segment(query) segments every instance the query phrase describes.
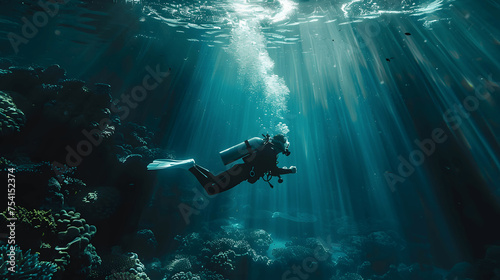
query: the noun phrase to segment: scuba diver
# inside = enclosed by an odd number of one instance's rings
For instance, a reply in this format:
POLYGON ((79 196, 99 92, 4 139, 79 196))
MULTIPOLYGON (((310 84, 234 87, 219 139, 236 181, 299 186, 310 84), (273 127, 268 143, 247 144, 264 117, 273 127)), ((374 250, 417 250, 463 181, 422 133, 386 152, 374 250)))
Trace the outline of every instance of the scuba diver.
POLYGON ((284 182, 280 175, 292 173, 296 173, 296 166, 280 168, 277 165, 277 158, 278 154, 282 153, 286 156, 290 156, 289 143, 284 135, 278 134, 271 138, 269 135, 261 135, 265 138, 254 137, 219 153, 224 164, 227 165, 239 159, 243 158, 243 163, 235 165, 229 169, 217 175, 213 175, 210 171, 196 164, 193 159, 185 160, 159 159, 154 161, 147 166, 148 170, 159 170, 169 168, 183 168, 189 170, 197 179, 209 195, 214 195, 228 190, 246 180, 252 184, 262 177, 264 181, 268 182, 271 188, 274 186, 269 182, 273 176, 279 177, 278 183, 284 182))

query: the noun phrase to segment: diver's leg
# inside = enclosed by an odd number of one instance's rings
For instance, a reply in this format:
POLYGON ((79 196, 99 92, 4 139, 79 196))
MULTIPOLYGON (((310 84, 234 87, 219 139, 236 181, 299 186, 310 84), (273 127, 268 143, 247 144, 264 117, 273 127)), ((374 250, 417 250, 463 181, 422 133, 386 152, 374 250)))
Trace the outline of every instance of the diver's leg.
POLYGON ((204 185, 205 189, 209 195, 212 195, 226 191, 234 187, 244 181, 248 179, 247 164, 237 164, 228 170, 223 172, 216 176, 215 184, 208 185, 204 185))
POLYGON ((189 170, 197 179, 204 188, 209 195, 214 195, 228 190, 234 187, 244 181, 248 179, 248 169, 246 164, 237 164, 228 170, 221 173, 216 176, 206 169, 198 165, 191 168, 189 170))
POLYGON ((189 169, 189 170, 196 178, 200 183, 203 186, 208 185, 206 184, 211 184, 215 183, 215 177, 211 172, 204 168, 198 165, 196 165, 189 169))

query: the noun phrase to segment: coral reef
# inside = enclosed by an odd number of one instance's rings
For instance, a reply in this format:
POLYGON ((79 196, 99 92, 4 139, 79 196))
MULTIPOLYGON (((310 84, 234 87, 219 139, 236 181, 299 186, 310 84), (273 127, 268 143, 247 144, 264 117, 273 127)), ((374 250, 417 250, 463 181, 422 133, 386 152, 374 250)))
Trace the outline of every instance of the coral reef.
POLYGON ((0 278, 14 280, 20 279, 33 280, 48 280, 52 279, 52 275, 56 272, 56 265, 52 263, 38 260, 38 254, 31 254, 31 249, 23 253, 20 248, 16 246, 12 252, 10 246, 4 245, 6 246, 0 246, 0 278), (11 267, 10 258, 11 253, 14 252, 15 264, 15 272, 9 271, 7 267, 11 267))
POLYGON ((357 263, 361 263, 368 260, 371 264, 372 268, 375 273, 382 274, 388 270, 389 265, 397 263, 397 261, 406 246, 405 242, 401 239, 397 233, 392 231, 377 231, 379 232, 374 232, 367 235, 359 235, 346 238, 342 243, 342 248, 345 253, 357 263))
MULTIPOLYGON (((42 222, 35 226, 36 218, 31 217, 24 220, 19 225, 29 238, 23 238, 23 233, 18 234, 28 248, 39 251, 41 259, 54 261, 58 266, 57 278, 85 279, 90 274, 95 275, 101 262, 91 241, 105 251, 111 246, 106 241, 113 239, 120 243, 119 233, 135 228, 143 206, 149 197, 153 182, 145 179, 147 162, 154 158, 172 156, 154 146, 153 135, 146 127, 130 122, 122 123, 120 117, 111 113, 112 97, 111 86, 101 83, 89 85, 82 81, 68 78, 65 70, 58 65, 46 67, 17 67, 10 61, 2 59, 0 64, 0 138, 2 142, 0 168, 15 167, 17 190, 24 195, 16 197, 16 203, 30 209, 52 210, 43 213, 54 221, 49 231, 42 222), (100 240, 94 238, 96 227, 89 225, 87 221, 100 227, 100 240), (113 151, 125 150, 123 160, 113 151)), ((144 232, 135 237, 136 250, 143 255, 153 256, 157 247, 155 239, 144 232), (148 245, 141 251, 142 244, 148 245)), ((144 278, 144 268, 136 267, 138 277, 144 278)))
POLYGON ((193 232, 181 237, 182 236, 175 237, 179 244, 179 246, 173 258, 169 258, 166 264, 166 275, 165 279, 176 279, 180 277, 188 277, 186 272, 192 272, 191 278, 199 277, 202 279, 240 279, 246 277, 245 274, 250 268, 254 271, 269 272, 274 263, 267 256, 261 255, 251 246, 247 240, 251 240, 256 246, 260 252, 264 252, 262 248, 270 246, 269 240, 270 234, 262 230, 249 230, 247 231, 241 231, 230 234, 226 231, 201 233, 193 232))

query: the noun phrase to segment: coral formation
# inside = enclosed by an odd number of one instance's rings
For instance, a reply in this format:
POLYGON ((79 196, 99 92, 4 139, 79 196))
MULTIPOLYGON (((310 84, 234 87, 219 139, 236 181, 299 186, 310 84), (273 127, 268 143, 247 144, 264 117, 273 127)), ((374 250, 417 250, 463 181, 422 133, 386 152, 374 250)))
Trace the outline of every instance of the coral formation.
POLYGON ((210 269, 222 275, 231 275, 231 274, 235 269, 235 263, 236 253, 232 250, 228 250, 223 252, 219 252, 211 256, 207 266, 210 269))
POLYGON ((8 135, 12 133, 19 132, 26 122, 26 118, 23 112, 19 109, 17 107, 14 103, 10 95, 6 92, 0 91, 0 137, 8 135))
MULTIPOLYGON (((45 244, 49 244, 54 238, 56 234, 56 223, 50 211, 38 210, 37 209, 29 210, 20 206, 16 206, 14 211, 16 220, 17 244, 23 248, 29 248, 41 252, 43 259, 51 259, 45 255, 48 250, 45 244)), ((0 214, 0 224, 8 225, 8 219, 10 215, 7 210, 0 214)))
POLYGON ((56 272, 56 265, 52 263, 38 260, 38 254, 31 254, 31 249, 23 253, 20 248, 16 246, 14 249, 15 266, 15 272, 10 272, 7 268, 11 266, 10 261, 11 247, 6 245, 4 246, 0 246, 0 278, 3 279, 18 280, 22 279, 31 280, 48 280, 52 279, 52 275, 56 272))
POLYGON ((84 216, 88 221, 98 221, 110 218, 115 212, 120 204, 121 198, 120 192, 116 188, 100 186, 101 187, 94 187, 82 189, 75 195, 68 199, 68 205, 72 206, 84 216))
POLYGON ((59 213, 53 214, 57 224, 57 242, 58 246, 54 247, 58 254, 54 261, 60 268, 63 272, 67 270, 81 277, 84 277, 89 274, 91 269, 94 269, 101 264, 101 259, 97 254, 95 248, 90 242, 90 241, 96 232, 96 227, 92 225, 88 225, 85 219, 81 218, 80 213, 72 211, 61 210, 59 213))
POLYGON ((170 280, 202 280, 199 275, 191 273, 192 272, 179 272, 171 277, 170 280))
MULTIPOLYGON (((113 253, 102 257, 102 264, 93 271, 90 278, 93 279, 101 279, 109 277, 116 277, 121 276, 136 277, 134 278, 124 278, 127 279, 131 279, 150 280, 146 273, 146 268, 139 259, 137 254, 130 252, 131 253, 123 254, 113 253)), ((109 278, 112 279, 117 279, 115 278, 109 278)))
POLYGON ((180 243, 179 247, 177 251, 181 253, 188 254, 195 254, 199 252, 199 248, 202 248, 204 242, 205 242, 200 234, 196 232, 192 232, 183 237, 178 235, 175 239, 180 242, 180 243))
POLYGON ((273 241, 270 234, 265 231, 261 229, 257 230, 254 230, 249 232, 247 239, 248 242, 252 248, 256 250, 256 252, 260 254, 264 254, 269 248, 269 247, 273 241))
POLYGON ((117 127, 115 138, 116 143, 114 150, 120 162, 125 162, 128 156, 139 155, 145 161, 149 162, 158 158, 173 158, 173 155, 161 149, 153 147, 152 141, 154 134, 148 131, 146 127, 131 122, 127 122, 117 127))
POLYGON ((167 270, 170 272, 175 274, 181 272, 186 272, 191 270, 192 268, 191 262, 190 262, 188 258, 177 258, 179 259, 175 259, 166 266, 167 270))

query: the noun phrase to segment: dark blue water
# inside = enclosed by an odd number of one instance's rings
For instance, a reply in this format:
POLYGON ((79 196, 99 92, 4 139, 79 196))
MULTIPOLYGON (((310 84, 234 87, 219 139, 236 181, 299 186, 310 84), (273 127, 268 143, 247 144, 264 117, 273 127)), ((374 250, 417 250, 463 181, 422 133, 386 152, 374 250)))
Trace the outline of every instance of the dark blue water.
MULTIPOLYGON (((15 4, 2 0, 0 54, 10 65, 44 67, 57 64, 66 71, 66 77, 84 80, 89 87, 96 83, 110 84, 115 109, 111 111, 116 132, 106 149, 99 146, 75 168, 75 176, 88 186, 69 190, 84 194, 103 186, 121 193, 110 220, 96 219, 97 232, 92 242, 103 257, 115 246, 125 252, 137 252, 151 279, 209 279, 207 270, 229 279, 431 279, 430 273, 437 279, 499 279, 498 259, 500 204, 499 116, 497 109, 500 75, 500 34, 497 17, 500 7, 497 1, 438 0, 398 1, 205 1, 68 1, 52 2, 47 11, 34 0, 15 4), (146 162, 158 155, 189 159, 217 174, 225 169, 218 152, 255 136, 284 133, 290 142, 291 155, 278 157, 279 166, 297 166, 297 174, 283 175, 283 184, 272 179, 273 189, 263 179, 253 185, 245 182, 226 192, 209 197, 193 176, 184 170, 144 172, 146 162), (268 232, 274 241, 260 253, 276 263, 267 265, 239 256, 227 261, 234 269, 210 268, 216 255, 228 251, 212 249, 212 256, 200 251, 207 243, 221 237, 250 241, 250 231, 258 229, 268 232), (321 240, 330 257, 325 261, 313 254, 312 261, 305 261, 317 247, 301 244, 305 240, 321 240), (145 250, 137 230, 149 229, 158 241, 152 252, 145 250), (121 155, 116 146, 143 157, 117 165, 106 158, 121 155), (138 98, 127 99, 149 74, 155 86, 138 98), (144 138, 150 158, 135 148, 127 133, 144 138), (174 259, 191 258, 184 269, 171 269, 174 259), (201 234, 200 245, 185 245, 191 233, 201 234), (147 137, 129 122, 144 126, 151 134, 147 137), (283 249, 291 241, 302 253, 283 249), (300 274, 290 268, 297 263, 307 272, 300 274), (274 247, 286 251, 286 256, 271 253, 274 247), (417 266, 408 272, 401 264, 417 266), (163 154, 151 151, 160 148, 163 154)), ((68 145, 75 148, 82 134, 64 127, 50 127, 64 141, 31 147, 28 139, 45 139, 46 132, 28 116, 27 129, 6 140, 3 156, 18 166, 27 158, 32 162, 64 162, 68 145), (38 150, 52 150, 51 156, 38 150)), ((71 203, 72 195, 65 193, 63 207, 86 213, 71 203)), ((33 204, 31 208, 47 209, 44 203, 33 204)), ((91 280, 91 272, 77 274, 91 280)), ((233 245, 237 255, 244 252, 233 245)))

